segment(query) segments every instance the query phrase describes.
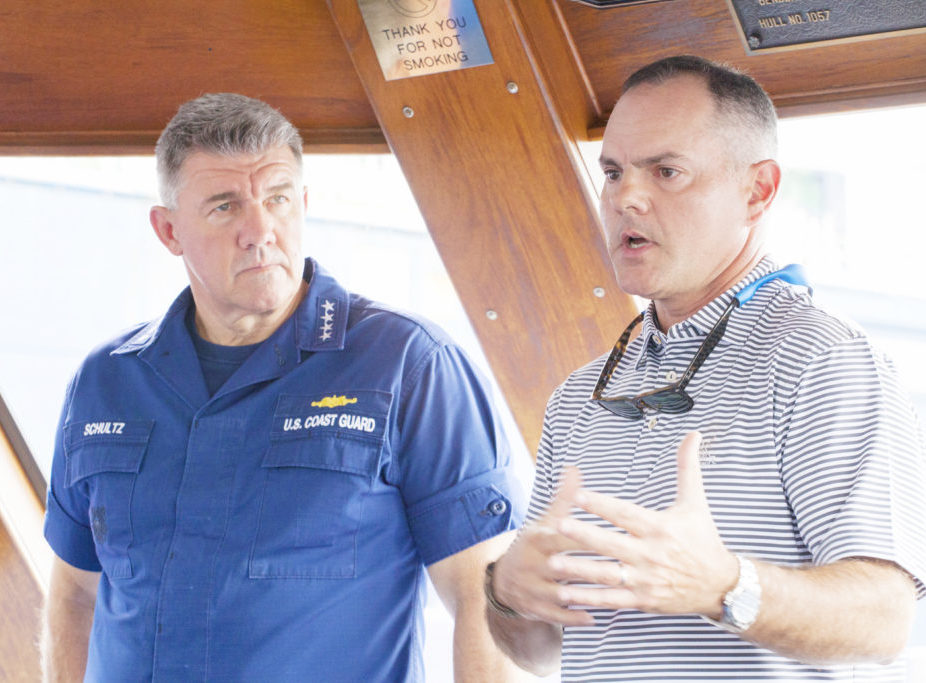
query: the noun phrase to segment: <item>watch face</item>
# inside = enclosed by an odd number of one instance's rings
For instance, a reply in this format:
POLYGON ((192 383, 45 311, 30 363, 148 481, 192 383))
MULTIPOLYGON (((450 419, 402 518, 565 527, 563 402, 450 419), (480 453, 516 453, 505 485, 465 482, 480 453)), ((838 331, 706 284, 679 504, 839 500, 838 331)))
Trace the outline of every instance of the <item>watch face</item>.
POLYGON ((747 588, 736 595, 729 607, 727 613, 730 618, 730 623, 737 628, 744 630, 751 626, 757 616, 759 608, 759 596, 753 591, 747 588))
POLYGON ((749 606, 743 603, 742 599, 738 604, 734 604, 731 609, 731 615, 735 624, 740 626, 749 621, 751 616, 750 613, 749 606))
POLYGON ((747 630, 755 622, 760 608, 761 598, 761 586, 755 566, 752 561, 745 557, 736 555, 740 568, 740 574, 737 584, 725 597, 723 603, 723 622, 735 632, 741 632, 747 630))

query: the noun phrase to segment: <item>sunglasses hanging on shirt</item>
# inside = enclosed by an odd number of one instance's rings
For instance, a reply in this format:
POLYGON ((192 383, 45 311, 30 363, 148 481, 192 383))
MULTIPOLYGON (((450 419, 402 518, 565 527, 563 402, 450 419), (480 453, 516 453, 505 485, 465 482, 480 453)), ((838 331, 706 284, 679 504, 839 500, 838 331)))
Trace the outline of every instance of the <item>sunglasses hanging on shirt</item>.
POLYGON ((671 414, 687 413, 695 403, 685 388, 722 337, 732 312, 747 303, 764 284, 775 279, 780 279, 791 284, 806 287, 812 292, 801 265, 791 264, 780 270, 767 274, 745 287, 736 294, 700 346, 695 356, 678 381, 666 386, 633 396, 602 397, 606 386, 617 367, 626 349, 632 330, 643 320, 644 314, 640 314, 629 324, 616 343, 603 368, 592 395, 592 401, 618 416, 634 420, 643 418, 645 409, 671 414))

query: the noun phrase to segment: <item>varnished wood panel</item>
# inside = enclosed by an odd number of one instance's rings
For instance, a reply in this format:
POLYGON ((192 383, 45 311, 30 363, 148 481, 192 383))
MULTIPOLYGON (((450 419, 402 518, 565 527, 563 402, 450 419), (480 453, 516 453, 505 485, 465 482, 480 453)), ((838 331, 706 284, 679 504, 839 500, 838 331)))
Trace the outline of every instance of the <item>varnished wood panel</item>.
POLYGON ((38 650, 37 646, 42 600, 42 593, 4 525, 0 523, 0 681, 15 683, 37 682, 41 680, 38 650))
POLYGON ((528 58, 535 61, 535 67, 541 71, 548 85, 548 104, 562 122, 569 137, 576 140, 585 140, 590 121, 597 121, 603 118, 603 110, 600 102, 565 17, 556 0, 515 0, 511 3, 517 10, 522 41, 529 48, 526 52, 528 58))
POLYGON ((302 131, 308 143, 328 149, 340 144, 386 150, 377 123, 323 0, 277 0, 270 2, 227 0, 193 3, 182 0, 107 2, 88 0, 50 3, 10 0, 0 4, 0 153, 64 151, 151 152, 158 134, 181 102, 205 92, 232 91, 259 97, 282 109, 302 131))
MULTIPOLYGON (((24 465, 14 446, 21 438, 17 426, 8 421, 0 426, 0 523, 11 536, 20 556, 25 562, 37 583, 44 589, 49 580, 53 554, 43 535, 45 489, 44 478, 31 461, 24 465)), ((31 458, 26 454, 27 462, 31 458)))
MULTIPOLYGON (((719 0, 674 0, 600 10, 565 0, 558 1, 586 71, 593 91, 607 114, 620 94, 620 85, 636 68, 661 57, 682 53, 691 53, 730 63, 746 70, 764 86, 783 115, 859 108, 881 104, 926 101, 926 33, 881 36, 847 43, 828 43, 768 53, 747 54, 733 16, 726 2, 719 0)), ((589 123, 593 137, 599 136, 607 116, 589 123)))
POLYGON ((534 448, 539 438, 543 408, 552 389, 576 368, 608 349, 631 314, 631 300, 619 291, 599 233, 596 198, 590 192, 573 143, 556 111, 556 100, 528 36, 527 21, 555 22, 553 15, 539 16, 545 5, 535 2, 530 15, 514 2, 483 0, 475 2, 495 64, 445 73, 390 81, 384 80, 355 0, 329 0, 334 16, 388 140, 404 172, 439 251, 528 444, 534 448), (596 286, 607 291, 602 299, 593 294, 596 286), (517 93, 510 93, 507 83, 517 84, 517 93), (414 116, 402 114, 410 106, 414 116))
MULTIPOLYGON (((271 3, 248 0, 219 0, 195 5, 182 0, 107 2, 75 0, 65 3, 38 3, 27 0, 7 0, 0 5, 0 153, 146 153, 179 103, 202 92, 230 90, 261 97, 284 110, 303 131, 311 151, 386 151, 383 136, 323 0, 281 0, 271 3)), ((828 44, 782 52, 747 55, 727 3, 722 0, 673 0, 599 10, 568 0, 516 0, 537 59, 551 80, 550 94, 558 100, 559 115, 569 134, 581 138, 589 128, 596 136, 619 92, 620 83, 635 67, 660 56, 687 50, 747 68, 765 85, 784 114, 853 108, 926 99, 926 34, 881 37, 845 44, 828 44), (563 19, 564 30, 557 29, 547 17, 552 2, 563 19)))

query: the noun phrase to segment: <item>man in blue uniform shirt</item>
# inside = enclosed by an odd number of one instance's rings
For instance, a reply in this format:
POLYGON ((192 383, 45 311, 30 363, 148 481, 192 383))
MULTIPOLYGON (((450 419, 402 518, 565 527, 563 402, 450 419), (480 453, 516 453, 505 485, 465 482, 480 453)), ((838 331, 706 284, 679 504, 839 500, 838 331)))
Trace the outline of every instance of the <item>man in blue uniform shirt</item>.
POLYGON ((156 145, 162 205, 151 209, 150 220, 160 241, 184 262, 191 283, 162 318, 129 331, 92 352, 69 385, 58 431, 47 509, 45 535, 57 555, 46 612, 45 667, 50 680, 420 681, 425 568, 453 616, 456 677, 496 681, 509 664, 492 643, 483 617, 482 568, 504 550, 521 514, 506 447, 485 386, 464 355, 440 330, 348 292, 300 250, 307 196, 301 182, 301 140, 294 126, 267 104, 235 94, 205 95, 182 106, 156 145))

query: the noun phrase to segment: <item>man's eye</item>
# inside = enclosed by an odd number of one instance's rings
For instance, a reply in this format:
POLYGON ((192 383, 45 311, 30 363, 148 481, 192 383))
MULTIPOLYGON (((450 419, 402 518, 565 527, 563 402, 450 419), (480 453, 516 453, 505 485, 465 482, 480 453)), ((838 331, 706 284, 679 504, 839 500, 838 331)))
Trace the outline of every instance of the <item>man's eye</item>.
POLYGON ((289 196, 280 194, 282 195, 276 195, 271 198, 271 203, 282 204, 289 202, 289 196))
POLYGON ((612 182, 621 179, 621 171, 614 169, 607 169, 603 171, 607 180, 612 182))
POLYGON ((659 176, 666 179, 672 178, 678 175, 679 171, 677 169, 665 167, 662 167, 658 169, 659 176))
POLYGON ((228 212, 231 208, 231 202, 226 202, 217 206, 213 210, 217 212, 228 212))

